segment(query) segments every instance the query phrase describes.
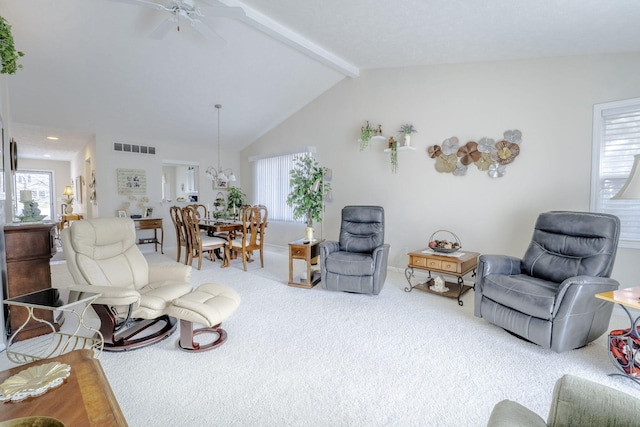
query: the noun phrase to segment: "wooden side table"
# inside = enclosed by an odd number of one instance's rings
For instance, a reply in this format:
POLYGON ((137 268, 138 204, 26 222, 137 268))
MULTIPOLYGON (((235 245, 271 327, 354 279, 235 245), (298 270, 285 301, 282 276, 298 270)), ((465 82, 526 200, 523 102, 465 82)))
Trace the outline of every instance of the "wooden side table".
POLYGON ((409 263, 405 271, 405 276, 409 284, 404 290, 408 292, 415 288, 427 292, 443 296, 457 299, 459 305, 463 307, 463 301, 459 298, 473 287, 464 285, 463 277, 469 273, 472 273, 472 277, 476 277, 476 271, 479 253, 463 251, 450 254, 445 254, 437 253, 427 248, 421 250, 409 253, 409 263), (446 291, 438 291, 433 289, 434 279, 431 275, 432 272, 447 274, 457 277, 457 283, 445 282, 446 291), (413 285, 411 280, 414 276, 415 269, 428 271, 428 280, 424 282, 413 285))
POLYGON ((316 271, 312 273, 311 264, 311 260, 319 255, 319 244, 325 240, 316 240, 306 243, 301 239, 289 243, 289 279, 288 284, 291 286, 309 289, 313 288, 320 280, 320 273, 316 271), (306 277, 297 277, 294 281, 293 266, 294 259, 304 260, 306 263, 306 277))
POLYGON ((162 218, 135 218, 134 221, 136 230, 153 230, 154 234, 153 238, 141 238, 138 240, 138 244, 148 244, 152 243, 155 244, 155 250, 157 253, 158 244, 160 244, 161 252, 163 255, 163 241, 164 235, 163 226, 163 222, 162 218), (160 230, 160 238, 158 238, 158 230, 160 230))
POLYGON ((620 371, 610 375, 620 375, 628 378, 640 384, 640 332, 637 327, 640 321, 640 314, 634 318, 628 308, 640 311, 640 286, 595 294, 595 297, 600 299, 618 304, 625 312, 629 319, 631 327, 627 330, 612 331, 608 337, 608 350, 610 359, 614 366, 620 371), (624 350, 620 351, 621 346, 624 350), (620 346, 615 344, 623 344, 620 346))

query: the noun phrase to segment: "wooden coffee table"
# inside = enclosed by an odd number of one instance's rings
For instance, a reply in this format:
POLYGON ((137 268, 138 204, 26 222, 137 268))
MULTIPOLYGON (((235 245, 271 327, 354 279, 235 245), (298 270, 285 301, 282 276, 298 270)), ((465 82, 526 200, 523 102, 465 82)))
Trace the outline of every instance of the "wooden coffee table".
POLYGON ((89 350, 78 350, 50 359, 42 360, 0 372, 0 383, 12 376, 30 367, 53 362, 58 362, 70 365, 71 369, 69 377, 59 386, 49 390, 42 395, 35 397, 30 397, 22 401, 1 403, 0 421, 36 415, 56 418, 67 426, 124 426, 128 425, 98 360, 93 358, 93 352, 89 350))
POLYGON ((409 253, 409 263, 405 271, 405 276, 409 284, 404 290, 408 292, 415 288, 427 292, 451 298, 456 298, 460 306, 464 306, 461 296, 473 287, 464 285, 463 277, 471 272, 475 278, 479 253, 464 251, 455 252, 450 254, 437 253, 427 247, 423 249, 409 253), (445 286, 449 289, 446 291, 439 291, 432 289, 434 283, 434 279, 431 275, 432 272, 444 274, 457 277, 457 283, 445 282, 445 286), (428 272, 428 280, 414 285, 411 281, 414 276, 414 269, 424 270, 428 272))

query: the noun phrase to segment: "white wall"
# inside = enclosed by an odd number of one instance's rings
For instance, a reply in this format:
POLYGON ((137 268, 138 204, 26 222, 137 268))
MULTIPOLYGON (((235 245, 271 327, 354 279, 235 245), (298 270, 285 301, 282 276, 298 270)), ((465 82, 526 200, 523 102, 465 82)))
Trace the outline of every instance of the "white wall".
MULTIPOLYGON (((122 208, 123 203, 127 201, 127 196, 118 195, 117 182, 117 168, 146 170, 147 190, 146 196, 151 200, 146 206, 154 208, 154 217, 162 217, 165 234, 165 247, 175 246, 176 236, 169 214, 169 207, 174 204, 185 205, 189 202, 162 202, 162 161, 181 162, 199 165, 199 202, 212 205, 219 190, 214 190, 211 181, 205 176, 205 170, 209 166, 218 164, 217 155, 217 145, 213 144, 209 147, 202 147, 184 142, 149 140, 114 135, 96 134, 96 170, 97 204, 94 216, 115 216, 118 209, 122 208), (113 142, 123 142, 156 147, 156 155, 117 152, 113 151, 113 142)), ((225 149, 221 149, 221 165, 225 168, 231 168, 236 172, 239 168, 239 153, 225 149)), ((242 187, 242 180, 239 176, 234 186, 242 187)))
MULTIPOLYGON (((534 222, 540 212, 551 210, 589 210, 593 104, 640 96, 640 54, 617 55, 383 69, 364 71, 359 78, 344 80, 242 152, 243 180, 250 184, 250 165, 246 160, 251 156, 285 151, 293 147, 316 145, 319 164, 333 169, 333 202, 326 205, 324 238, 336 239, 339 231, 341 207, 350 204, 379 204, 386 208, 386 241, 391 244, 390 265, 404 268, 407 263, 406 251, 425 247, 431 234, 438 229, 452 230, 460 237, 464 249, 484 253, 523 254, 530 239, 534 222), (506 176, 495 180, 472 166, 464 177, 438 173, 425 149, 455 135, 462 144, 485 137, 498 139, 509 129, 520 129, 523 135, 520 156, 508 167, 506 176), (397 129, 405 122, 413 123, 419 132, 411 137, 416 152, 399 152, 399 172, 392 174, 388 154, 383 153, 384 143, 374 142, 370 148, 360 153, 357 138, 366 119, 374 126, 380 123, 386 136, 397 136, 397 129)), ((638 251, 621 249, 613 275, 626 287, 636 284, 638 251)), ((267 235, 269 243, 284 245, 289 241, 303 236, 304 224, 278 224, 271 221, 267 235)))

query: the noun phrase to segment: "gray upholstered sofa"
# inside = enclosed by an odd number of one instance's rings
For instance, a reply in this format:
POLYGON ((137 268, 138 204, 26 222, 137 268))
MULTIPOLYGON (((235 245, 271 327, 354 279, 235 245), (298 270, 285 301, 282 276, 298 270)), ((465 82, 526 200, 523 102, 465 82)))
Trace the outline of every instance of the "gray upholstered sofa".
POLYGON ((616 216, 598 213, 557 211, 542 213, 538 217, 530 244, 522 259, 510 256, 492 255, 480 255, 479 260, 475 296, 474 314, 504 329, 541 346, 560 352, 584 346, 606 332, 614 305, 593 296, 597 293, 611 291, 619 288, 619 283, 610 277, 615 259, 621 224, 616 216))
POLYGON ((495 405, 488 422, 488 427, 558 427, 562 426, 591 427, 640 427, 640 400, 620 391, 611 388, 582 378, 570 375, 564 375, 557 382, 554 388, 552 403, 546 423, 540 416, 519 403, 509 400, 504 400, 495 405))

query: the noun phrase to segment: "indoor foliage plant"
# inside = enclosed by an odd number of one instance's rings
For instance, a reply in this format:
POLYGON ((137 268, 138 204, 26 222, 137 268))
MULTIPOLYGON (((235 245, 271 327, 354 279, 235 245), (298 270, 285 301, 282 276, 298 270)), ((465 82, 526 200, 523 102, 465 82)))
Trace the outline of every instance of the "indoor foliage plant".
POLYGON ((398 167, 398 156, 397 152, 398 142, 392 137, 390 137, 388 143, 389 148, 390 152, 390 157, 392 169, 392 173, 397 173, 398 167))
POLYGON ((239 187, 230 187, 228 191, 227 200, 227 208, 230 213, 232 213, 233 217, 235 218, 238 212, 238 209, 246 203, 246 196, 239 187))
POLYGON ((0 70, 0 74, 15 74, 16 70, 23 67, 17 63, 18 58, 24 56, 24 53, 15 49, 14 41, 11 30, 11 27, 4 18, 0 16, 0 58, 2 65, 2 69, 0 70))
POLYGON ((305 218, 307 229, 307 240, 312 240, 313 226, 313 221, 322 222, 323 198, 328 194, 331 189, 330 184, 323 182, 323 176, 328 172, 328 168, 324 167, 320 167, 314 157, 309 154, 294 156, 294 167, 290 172, 290 185, 291 191, 287 197, 287 204, 293 208, 293 215, 294 219, 305 218))

